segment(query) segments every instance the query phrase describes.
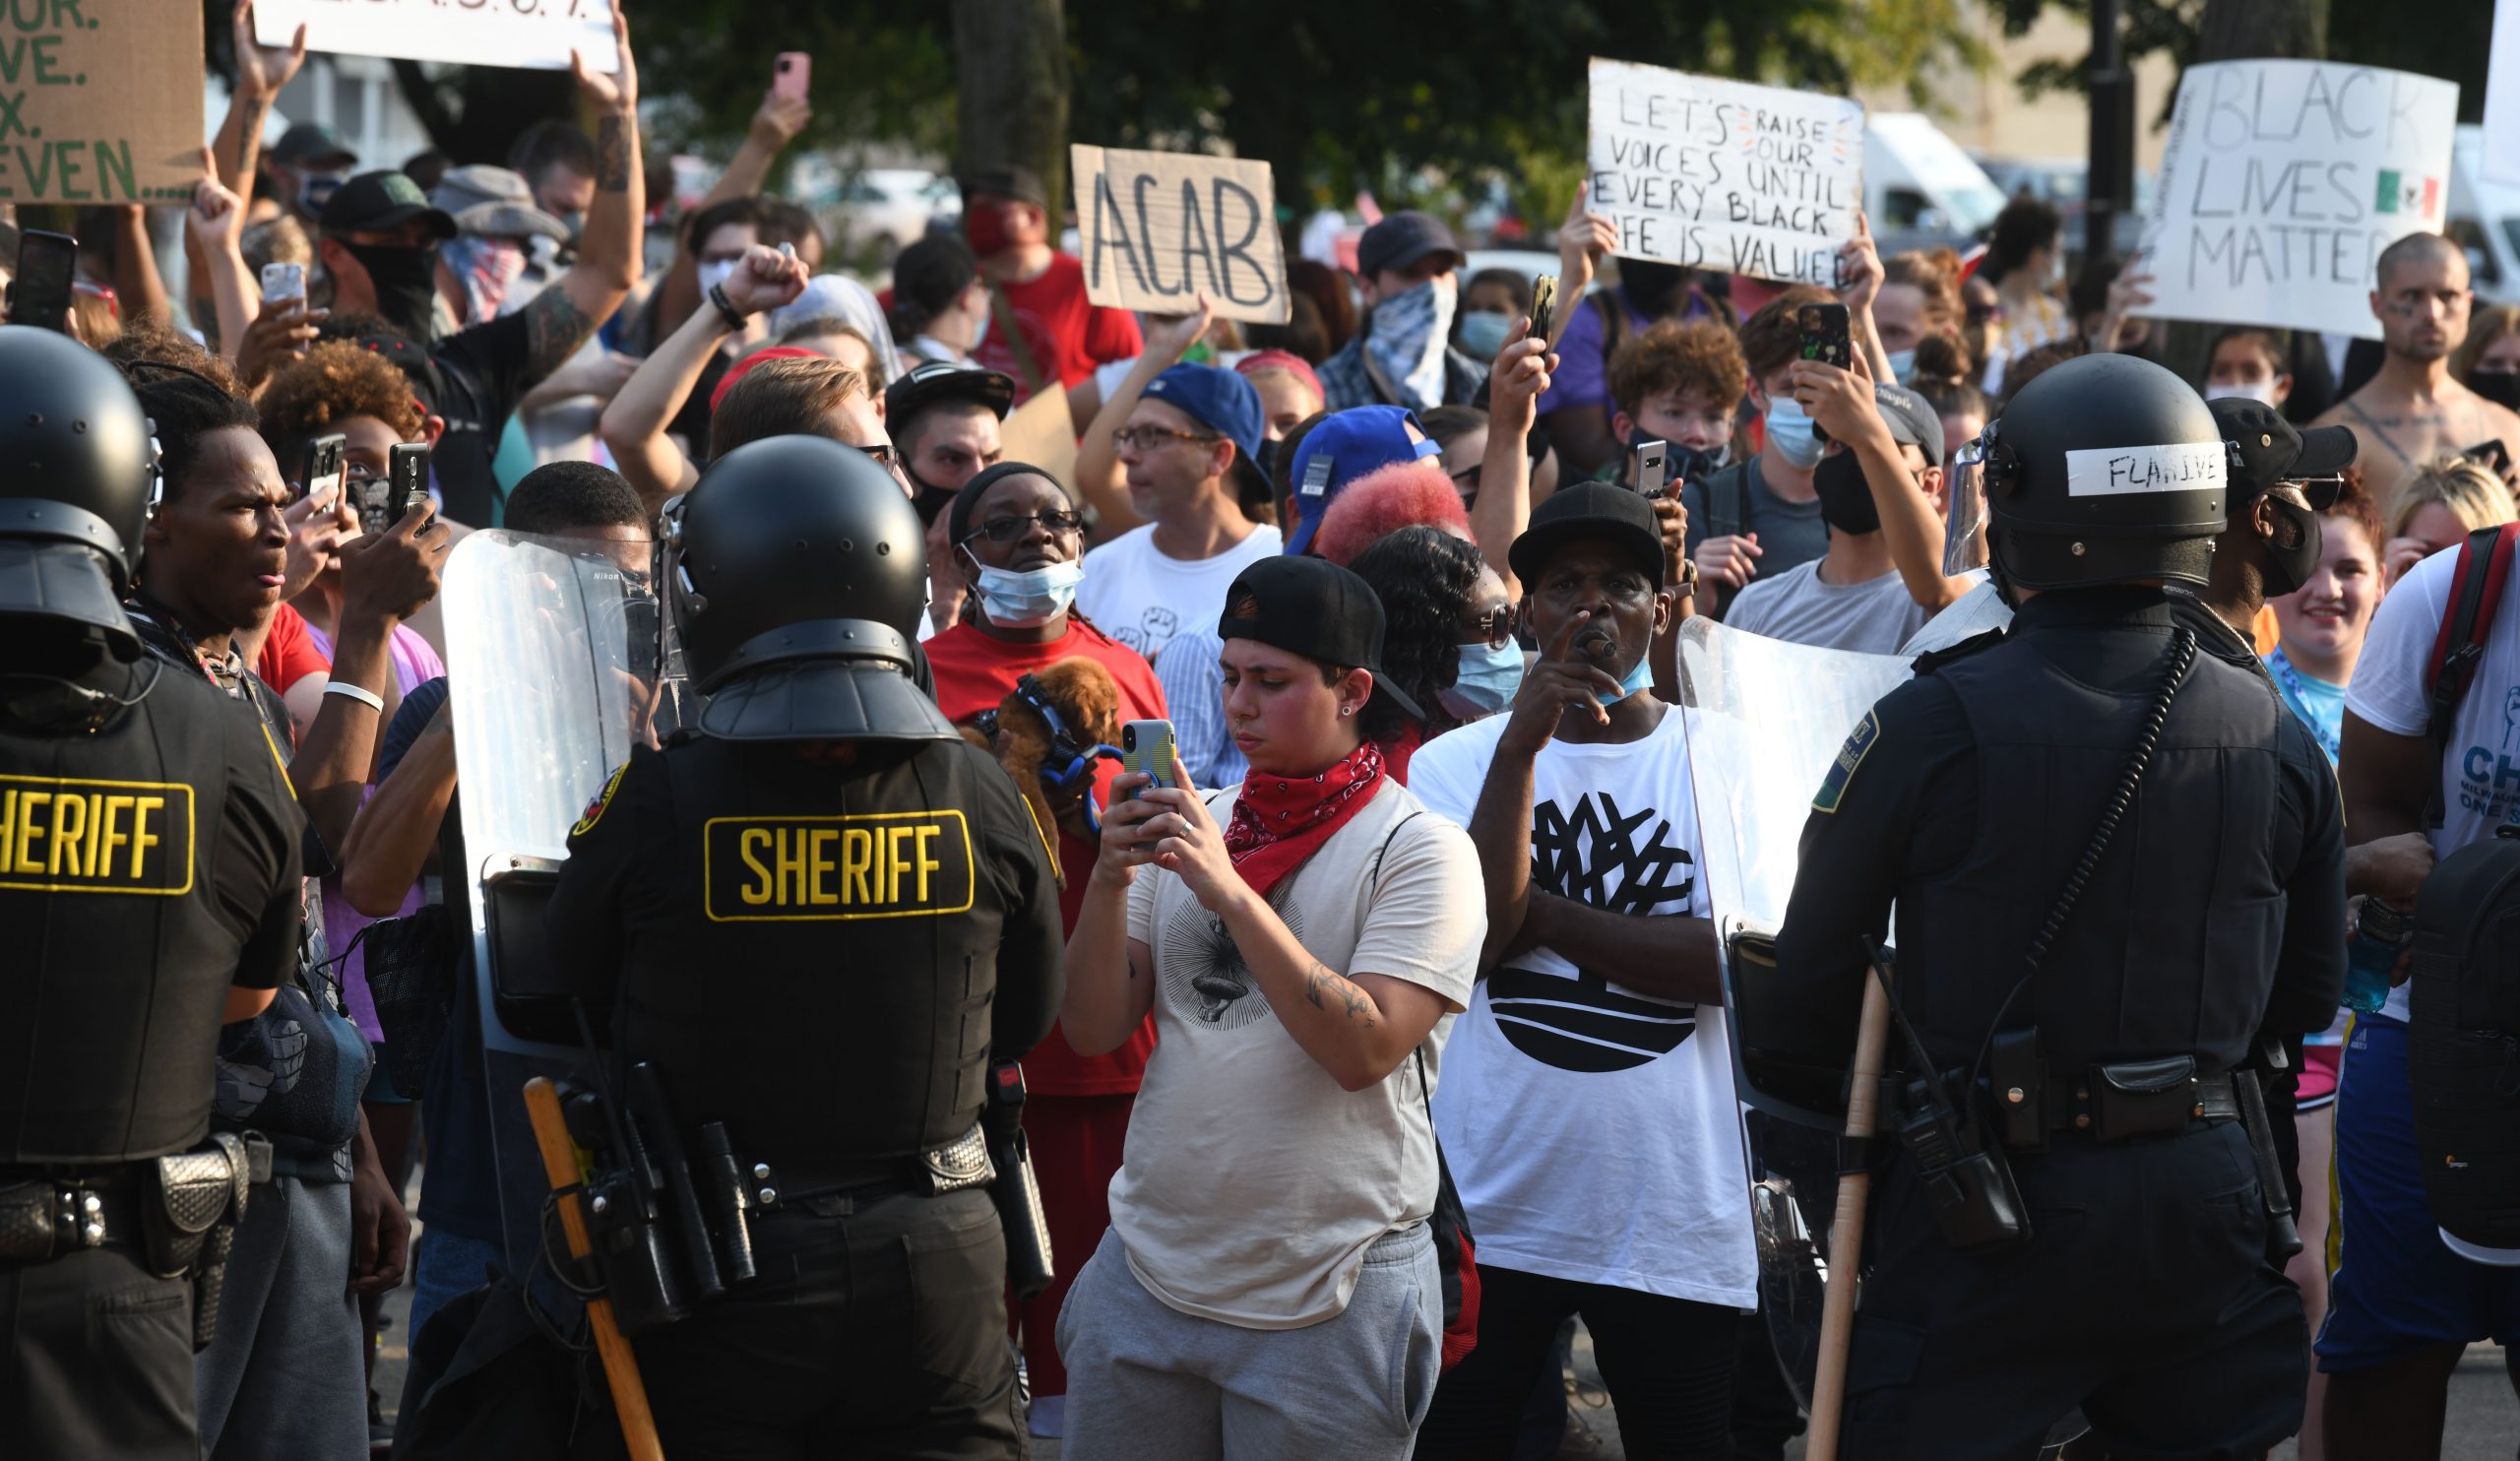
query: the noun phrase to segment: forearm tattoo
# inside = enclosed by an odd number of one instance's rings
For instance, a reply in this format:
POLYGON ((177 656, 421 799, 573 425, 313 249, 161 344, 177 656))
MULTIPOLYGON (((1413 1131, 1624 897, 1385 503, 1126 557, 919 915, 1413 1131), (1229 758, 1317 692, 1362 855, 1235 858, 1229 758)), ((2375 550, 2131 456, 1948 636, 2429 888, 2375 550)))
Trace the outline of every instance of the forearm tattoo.
POLYGON ((577 305, 565 287, 554 286, 542 289, 524 307, 529 334, 530 370, 533 378, 538 382, 568 360, 593 334, 597 325, 577 305))
POLYGON ((1316 961, 1306 974, 1306 994, 1312 1005, 1327 1010, 1331 999, 1338 1000, 1343 1013, 1350 1020, 1361 1020, 1363 1027, 1370 1029, 1376 1024, 1372 1014, 1372 1001, 1360 987, 1343 977, 1329 972, 1316 961))
POLYGON ((238 191, 250 195, 252 164, 261 137, 269 102, 259 98, 248 98, 238 103, 238 130, 235 165, 238 191))
POLYGON ((615 111, 600 118, 598 135, 598 186, 603 191, 617 194, 627 191, 631 183, 634 164, 635 141, 631 119, 615 111))

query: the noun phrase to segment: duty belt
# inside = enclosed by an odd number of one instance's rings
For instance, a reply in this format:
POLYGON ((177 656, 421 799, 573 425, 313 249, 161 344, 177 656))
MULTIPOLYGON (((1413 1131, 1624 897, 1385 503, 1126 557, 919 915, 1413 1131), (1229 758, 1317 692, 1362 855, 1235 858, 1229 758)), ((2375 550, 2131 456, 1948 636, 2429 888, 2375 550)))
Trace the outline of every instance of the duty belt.
POLYGON ((141 1188, 136 1165, 89 1170, 57 1175, 41 1169, 20 1169, 0 1174, 0 1261, 43 1262, 73 1251, 109 1245, 132 1247, 142 1242, 141 1188))
MULTIPOLYGON (((2199 1122, 2237 1119, 2241 1113, 2231 1071, 2198 1077, 2192 1074, 2192 1062, 2182 1057, 2167 1061, 2114 1063, 2047 1078, 2044 1107, 2047 1129, 2052 1134, 2077 1135, 2105 1143, 2184 1131, 2199 1122)), ((1997 1104, 2019 1104, 2030 1095, 2017 1086, 1989 1093, 1997 1104)))
POLYGON ((772 1160, 767 1158, 737 1158, 752 1208, 768 1210, 817 1197, 844 1195, 864 1201, 905 1192, 938 1195, 985 1184, 994 1174, 981 1127, 976 1124, 962 1139, 909 1157, 772 1160))

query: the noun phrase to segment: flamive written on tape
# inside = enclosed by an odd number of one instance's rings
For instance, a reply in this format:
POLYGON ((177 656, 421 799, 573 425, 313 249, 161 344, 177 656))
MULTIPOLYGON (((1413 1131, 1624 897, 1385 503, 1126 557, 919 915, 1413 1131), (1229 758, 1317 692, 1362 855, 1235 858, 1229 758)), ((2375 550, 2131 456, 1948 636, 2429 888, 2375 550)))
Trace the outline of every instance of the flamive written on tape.
POLYGON ((967 819, 959 809, 824 816, 730 816, 710 819, 704 826, 704 895, 707 918, 718 922, 834 921, 941 916, 967 912, 973 905, 976 871, 967 819))
POLYGON ((0 776, 0 890, 173 896, 190 892, 194 873, 194 789, 182 784, 0 776))

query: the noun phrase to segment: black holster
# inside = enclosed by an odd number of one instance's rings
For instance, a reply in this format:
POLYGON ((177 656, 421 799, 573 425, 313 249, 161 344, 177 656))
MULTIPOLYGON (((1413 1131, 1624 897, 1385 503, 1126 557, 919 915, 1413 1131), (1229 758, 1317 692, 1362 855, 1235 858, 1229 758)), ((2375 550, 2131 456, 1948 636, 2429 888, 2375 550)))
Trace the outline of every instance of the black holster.
POLYGON ((142 1235, 144 1255, 151 1269, 164 1277, 191 1276, 194 1302, 193 1340, 196 1354, 215 1339, 223 1287, 224 1267, 253 1182, 269 1180, 270 1145, 256 1134, 220 1131, 211 1134, 209 1146, 192 1152, 158 1157, 142 1164, 142 1235))
POLYGON ((1019 1064, 1010 1060, 993 1063, 988 1077, 989 1099, 981 1117, 994 1170, 989 1191, 998 1210, 1005 1239, 1010 1286, 1018 1299, 1029 1300, 1044 1290, 1054 1277, 1050 1237, 1020 1117, 1026 1092, 1019 1064))

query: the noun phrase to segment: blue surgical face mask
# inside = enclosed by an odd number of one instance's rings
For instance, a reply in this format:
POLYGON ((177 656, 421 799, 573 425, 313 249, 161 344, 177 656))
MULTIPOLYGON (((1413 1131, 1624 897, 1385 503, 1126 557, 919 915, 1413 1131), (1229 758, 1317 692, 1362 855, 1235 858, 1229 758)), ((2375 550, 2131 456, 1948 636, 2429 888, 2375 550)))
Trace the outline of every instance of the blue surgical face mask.
POLYGON ((1001 627, 1036 627, 1066 611, 1072 603, 1084 571, 1081 562, 1071 561, 1023 572, 978 565, 976 591, 990 622, 1001 627))
POLYGON ((1472 311, 1460 315, 1458 326, 1461 346, 1465 352, 1480 360, 1492 360, 1501 349, 1515 322, 1510 315, 1494 311, 1472 311))
POLYGON ((1791 394, 1780 394, 1772 398, 1765 415, 1766 446, 1796 471, 1808 471, 1818 463, 1824 446, 1815 435, 1814 422, 1791 394))
POLYGON ((1525 661, 1520 646, 1510 641, 1501 646, 1482 643, 1459 646, 1459 664, 1455 684, 1440 693, 1446 707, 1466 721, 1499 713, 1511 705, 1525 674, 1525 661))
POLYGON ((1916 350, 1912 348, 1907 349, 1888 352, 1888 361, 1893 377, 1904 385, 1910 378, 1914 369, 1916 350))
POLYGON ((1596 695, 1605 708, 1618 703, 1651 686, 1652 680, 1651 658, 1650 654, 1641 658, 1623 680, 1620 694, 1613 696, 1596 695))

